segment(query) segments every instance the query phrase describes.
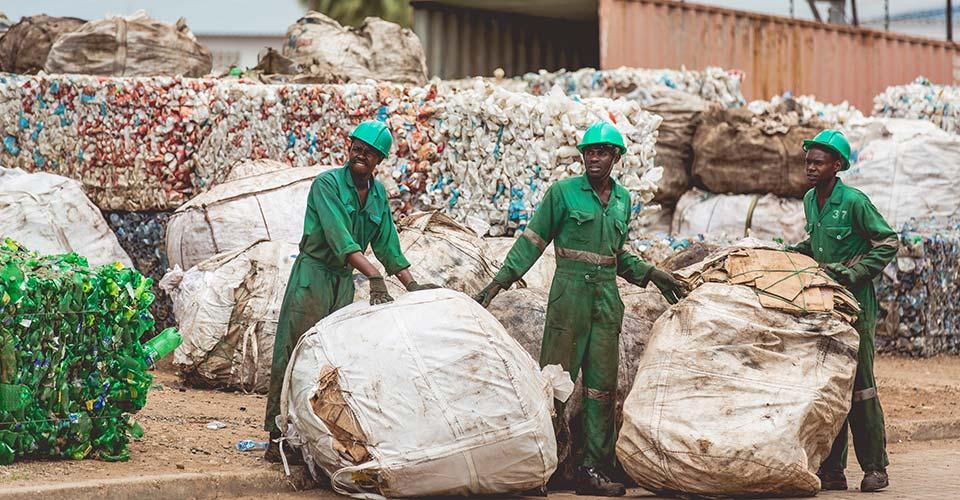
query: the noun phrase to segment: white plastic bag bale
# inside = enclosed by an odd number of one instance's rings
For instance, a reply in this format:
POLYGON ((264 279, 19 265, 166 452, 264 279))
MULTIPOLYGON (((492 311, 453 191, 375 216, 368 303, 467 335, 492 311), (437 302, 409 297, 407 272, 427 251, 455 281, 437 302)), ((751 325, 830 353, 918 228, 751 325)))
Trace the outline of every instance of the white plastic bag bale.
POLYGON ((881 134, 866 134, 864 144, 856 150, 856 160, 849 170, 840 174, 845 184, 863 191, 870 199, 891 226, 898 227, 911 220, 932 218, 945 219, 960 214, 960 136, 938 129, 935 124, 922 120, 890 119, 870 119, 864 123, 864 128, 875 129, 878 124, 881 128, 881 134))
POLYGON ((159 285, 172 297, 174 314, 184 341, 174 353, 174 365, 190 385, 265 393, 269 387, 274 342, 281 305, 293 263, 298 253, 297 246, 290 243, 263 241, 246 248, 219 254, 186 271, 175 269, 164 276, 159 285))
POLYGON ((821 488, 816 474, 849 410, 859 339, 853 327, 838 314, 827 312, 794 314, 762 306, 756 289, 747 286, 707 281, 656 321, 631 391, 624 405, 624 420, 617 444, 617 455, 625 470, 644 488, 654 492, 720 496, 797 496, 814 494, 821 488))
POLYGON ((749 227, 749 234, 760 239, 782 238, 786 243, 796 243, 806 238, 805 228, 805 219, 802 200, 783 198, 771 194, 763 195, 756 194, 734 195, 714 194, 694 189, 689 191, 680 198, 675 208, 671 234, 678 237, 691 237, 702 235, 718 239, 737 239, 745 236, 745 229, 749 227))
MULTIPOLYGON (((550 289, 556 269, 556 257, 552 242, 545 249, 542 255, 530 269, 524 275, 522 279, 526 287, 531 288, 550 289)), ((498 237, 485 239, 489 258, 496 265, 498 269, 502 267, 509 252, 518 238, 498 237)))
POLYGON ((512 493, 544 486, 556 467, 556 447, 551 420, 554 390, 535 362, 487 311, 466 295, 449 290, 431 290, 407 294, 388 304, 373 307, 355 303, 325 318, 303 336, 293 354, 285 376, 280 423, 290 441, 301 444, 304 457, 313 476, 329 475, 334 489, 340 493, 372 493, 390 497, 512 493))
POLYGON ((98 209, 84 194, 80 182, 60 176, 44 173, 28 173, 21 170, 0 167, 0 238, 12 238, 31 250, 46 254, 58 254, 74 252, 86 258, 91 267, 118 262, 127 267, 133 267, 132 262, 109 227, 98 209))
POLYGON ((308 194, 314 178, 327 169, 323 167, 300 167, 280 170, 224 182, 195 197, 178 209, 170 218, 167 225, 166 248, 171 269, 177 266, 187 269, 219 253, 242 248, 262 239, 298 244, 301 238, 308 194))

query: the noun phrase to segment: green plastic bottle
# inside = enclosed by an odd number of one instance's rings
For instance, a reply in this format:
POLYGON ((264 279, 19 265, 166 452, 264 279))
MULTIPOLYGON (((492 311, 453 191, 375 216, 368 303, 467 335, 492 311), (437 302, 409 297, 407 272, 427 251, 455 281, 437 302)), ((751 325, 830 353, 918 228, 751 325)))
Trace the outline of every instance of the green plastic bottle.
POLYGON ((182 343, 182 337, 178 330, 174 327, 169 327, 147 342, 144 346, 145 360, 148 366, 152 366, 160 359, 174 351, 182 343))

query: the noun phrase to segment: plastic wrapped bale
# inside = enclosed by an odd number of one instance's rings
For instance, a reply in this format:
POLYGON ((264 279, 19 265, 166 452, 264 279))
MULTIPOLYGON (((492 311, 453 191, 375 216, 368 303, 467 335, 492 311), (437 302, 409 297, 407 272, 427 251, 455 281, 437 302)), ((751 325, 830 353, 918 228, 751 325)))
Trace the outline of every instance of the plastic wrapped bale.
POLYGON ((210 51, 200 43, 186 25, 185 19, 181 18, 173 25, 150 18, 142 10, 130 16, 116 16, 101 20, 88 22, 78 29, 59 37, 50 49, 43 69, 48 73, 87 74, 105 76, 176 76, 199 77, 209 74, 212 67, 212 57, 210 51))
POLYGON ((0 465, 7 465, 16 459, 42 457, 79 460, 90 457, 110 461, 123 461, 129 458, 127 446, 130 437, 139 437, 143 431, 130 417, 145 405, 152 378, 147 369, 149 353, 141 343, 141 337, 155 326, 147 309, 152 299, 149 279, 132 269, 113 265, 90 268, 84 258, 74 253, 48 256, 29 251, 8 238, 0 241, 0 334, 0 465))
MULTIPOLYGON (((626 305, 619 345, 619 365, 617 399, 617 420, 619 425, 623 402, 632 384, 640 356, 644 349, 653 323, 668 305, 659 293, 654 296, 645 291, 635 293, 626 287, 639 288, 622 281, 621 294, 626 305)), ((542 343, 549 293, 547 289, 529 288, 514 288, 501 292, 491 303, 488 310, 506 329, 535 359, 539 359, 542 343)), ((582 380, 579 376, 575 391, 565 407, 565 414, 557 433, 557 446, 560 465, 558 469, 561 479, 573 480, 579 454, 583 449, 583 442, 581 406, 582 398, 582 380)))
POLYGON ((695 189, 685 194, 679 201, 675 210, 671 233, 678 237, 709 236, 716 239, 729 238, 734 239, 748 235, 763 239, 781 238, 788 243, 796 243, 806 238, 803 204, 801 200, 783 198, 772 195, 723 195, 708 193, 695 189))
POLYGON ((840 174, 845 183, 862 191, 866 194, 891 226, 900 227, 911 219, 923 220, 933 217, 944 219, 951 216, 960 215, 960 137, 938 129, 933 123, 917 120, 882 119, 883 136, 868 142, 857 150, 856 161, 849 170, 840 174))
POLYGON ((84 257, 94 266, 118 262, 130 268, 133 264, 97 208, 85 195, 79 182, 63 177, 46 173, 27 173, 21 170, 0 167, 0 237, 9 237, 38 252, 46 254, 62 254, 74 252, 84 257))
MULTIPOLYGON (((522 279, 527 288, 550 289, 556 269, 556 258, 552 241, 545 249, 542 255, 536 262, 524 275, 522 279)), ((516 238, 501 237, 497 238, 488 238, 484 239, 487 249, 487 256, 499 269, 503 264, 509 252, 517 240, 516 238)))
POLYGON ((372 307, 354 303, 324 318, 304 335, 293 352, 284 381, 280 422, 290 442, 299 444, 312 475, 329 475, 334 490, 342 494, 369 493, 392 497, 518 493, 545 485, 556 467, 556 447, 551 420, 555 382, 542 374, 536 362, 490 314, 468 296, 451 290, 430 290, 403 295, 391 303, 372 307))
POLYGON ((816 475, 850 409, 859 338, 852 324, 859 311, 856 299, 819 269, 815 261, 803 255, 770 249, 748 249, 732 247, 677 273, 695 287, 688 297, 670 308, 655 324, 632 389, 623 407, 624 422, 616 445, 618 460, 641 487, 657 493, 721 496, 796 496, 817 494, 821 485, 816 475))
POLYGON ((70 17, 58 17, 43 15, 26 16, 7 30, 0 39, 0 71, 21 74, 33 74, 43 69, 50 49, 59 36, 73 31, 79 28, 87 22, 81 19, 70 17))
POLYGON ((293 263, 298 254, 297 245, 283 242, 261 241, 243 249, 221 253, 185 271, 178 268, 167 273, 159 285, 172 297, 174 313, 184 341, 175 353, 173 362, 183 379, 191 385, 265 393, 269 386, 273 347, 279 313, 293 263))
POLYGON ((166 249, 170 267, 187 269, 219 253, 242 248, 262 239, 298 244, 303 234, 303 221, 309 192, 315 177, 326 169, 321 167, 286 168, 285 169, 230 181, 215 185, 209 190, 195 197, 175 211, 167 223, 166 249))
MULTIPOLYGON (((485 242, 471 230, 439 212, 419 212, 406 217, 398 224, 400 246, 403 254, 411 265, 410 270, 414 279, 420 283, 432 283, 473 296, 481 291, 493 278, 497 269, 496 264, 488 259, 485 242)), ((369 286, 365 276, 356 272, 354 278, 356 289, 355 302, 367 301, 369 297, 369 286)), ((405 293, 405 289, 396 277, 390 276, 385 279, 390 294, 395 298, 405 293)), ((384 270, 369 250, 367 254, 373 265, 383 274, 384 270)))
POLYGON ((336 21, 318 12, 310 11, 287 30, 287 42, 282 49, 282 55, 288 57, 305 68, 318 65, 332 72, 334 78, 340 81, 362 81, 367 79, 421 85, 427 82, 427 70, 424 52, 419 39, 415 33, 396 24, 373 17, 367 17, 361 26, 356 28, 342 26, 336 21))
POLYGON ((786 131, 766 131, 761 123, 755 123, 753 113, 745 109, 734 109, 730 110, 714 107, 701 114, 702 120, 695 135, 693 144, 694 158, 692 169, 694 184, 716 193, 729 193, 742 194, 759 193, 790 197, 801 198, 809 188, 805 173, 804 164, 805 153, 802 149, 802 140, 811 138, 823 128, 818 124, 788 126, 786 131))

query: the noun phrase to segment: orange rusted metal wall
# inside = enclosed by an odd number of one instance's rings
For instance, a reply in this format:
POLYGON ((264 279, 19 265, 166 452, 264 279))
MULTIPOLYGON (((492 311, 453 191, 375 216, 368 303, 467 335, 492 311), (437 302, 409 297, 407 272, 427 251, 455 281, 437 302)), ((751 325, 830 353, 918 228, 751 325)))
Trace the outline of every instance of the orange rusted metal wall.
POLYGON ((868 115, 873 107, 873 97, 889 86, 909 83, 921 74, 936 83, 953 84, 957 82, 960 65, 960 45, 946 42, 839 25, 825 24, 731 10, 669 0, 600 0, 599 7, 601 68, 633 67, 702 69, 710 65, 744 71, 743 92, 748 100, 766 99, 790 90, 796 95, 813 94, 822 102, 838 103, 847 100, 868 115))

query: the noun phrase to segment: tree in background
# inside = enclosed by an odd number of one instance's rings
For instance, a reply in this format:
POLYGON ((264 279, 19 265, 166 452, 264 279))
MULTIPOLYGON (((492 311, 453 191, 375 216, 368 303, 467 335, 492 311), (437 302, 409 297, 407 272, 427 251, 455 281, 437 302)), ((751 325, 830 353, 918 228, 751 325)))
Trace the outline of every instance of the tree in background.
POLYGON ((412 11, 408 0, 300 0, 303 5, 313 10, 324 14, 336 20, 343 25, 358 26, 362 23, 365 17, 378 17, 401 25, 405 27, 410 27, 412 23, 412 11))

